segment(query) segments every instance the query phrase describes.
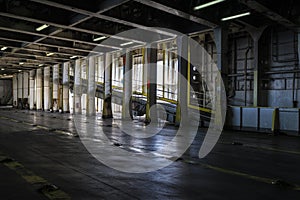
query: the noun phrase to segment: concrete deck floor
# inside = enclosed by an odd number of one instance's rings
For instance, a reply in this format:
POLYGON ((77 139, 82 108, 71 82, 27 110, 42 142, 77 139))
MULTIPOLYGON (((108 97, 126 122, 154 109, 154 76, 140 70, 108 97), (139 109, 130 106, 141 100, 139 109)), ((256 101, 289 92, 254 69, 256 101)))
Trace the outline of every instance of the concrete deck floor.
MULTIPOLYGON (((299 171, 300 161, 300 142, 298 137, 278 136, 272 136, 265 134, 225 131, 218 143, 210 154, 204 159, 198 159, 197 154, 202 138, 200 130, 195 141, 190 148, 184 155, 182 160, 178 160, 169 166, 158 171, 142 174, 123 173, 107 167, 95 159, 83 146, 79 138, 64 134, 65 133, 76 133, 72 115, 64 114, 2 109, 0 113, 0 154, 12 158, 26 168, 49 183, 54 184, 73 199, 223 199, 298 199, 300 195, 300 175, 299 171), (272 184, 276 179, 278 184, 272 184)), ((48 199, 45 195, 38 191, 40 185, 29 183, 20 174, 20 169, 11 169, 3 161, 0 165, 0 199, 48 199)), ((114 135, 110 137, 113 142, 123 144, 125 148, 133 147, 143 151, 148 150, 152 151, 157 147, 152 144, 142 143, 126 145, 123 137, 114 135)), ((161 140, 167 140, 171 138, 170 132, 177 132, 172 125, 166 128, 168 134, 160 133, 157 137, 161 140)))

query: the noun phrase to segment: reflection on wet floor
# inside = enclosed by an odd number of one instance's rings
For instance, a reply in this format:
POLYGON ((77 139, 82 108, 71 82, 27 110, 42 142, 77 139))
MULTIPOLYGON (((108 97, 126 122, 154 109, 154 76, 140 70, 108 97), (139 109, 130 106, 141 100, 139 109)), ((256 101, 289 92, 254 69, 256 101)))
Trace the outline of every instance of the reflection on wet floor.
MULTIPOLYGON (((298 192, 300 181, 298 170, 300 163, 300 145, 298 137, 272 136, 266 134, 231 131, 224 131, 219 141, 211 153, 203 159, 199 159, 198 153, 206 133, 206 128, 200 128, 190 146, 180 158, 170 156, 165 152, 157 152, 176 136, 177 130, 174 126, 168 124, 156 126, 157 135, 147 138, 133 138, 134 133, 128 134, 121 130, 122 125, 119 117, 109 121, 102 121, 100 115, 91 121, 84 117, 79 123, 79 127, 88 130, 92 129, 96 134, 100 129, 104 132, 110 147, 96 153, 102 156, 110 157, 115 165, 136 170, 142 167, 149 168, 155 166, 160 167, 165 161, 172 161, 170 165, 157 171, 139 174, 123 173, 110 168, 95 159, 88 151, 81 140, 83 138, 64 135, 71 132, 74 136, 77 128, 75 117, 69 114, 36 112, 15 110, 0 110, 0 151, 14 158, 36 174, 56 185, 75 199, 200 199, 294 199, 299 196, 298 192), (118 149, 128 152, 133 156, 146 153, 150 153, 147 161, 134 157, 137 166, 130 166, 126 157, 115 154, 118 149)), ((145 129, 145 124, 136 119, 132 124, 132 130, 137 134, 145 129)), ((94 149, 99 150, 99 145, 103 145, 103 138, 94 133, 96 144, 94 149)), ((5 175, 1 173, 1 177, 12 176, 11 181, 17 181, 16 185, 27 185, 16 177, 9 174, 5 175)), ((22 193, 32 193, 32 191, 25 189, 22 193)))

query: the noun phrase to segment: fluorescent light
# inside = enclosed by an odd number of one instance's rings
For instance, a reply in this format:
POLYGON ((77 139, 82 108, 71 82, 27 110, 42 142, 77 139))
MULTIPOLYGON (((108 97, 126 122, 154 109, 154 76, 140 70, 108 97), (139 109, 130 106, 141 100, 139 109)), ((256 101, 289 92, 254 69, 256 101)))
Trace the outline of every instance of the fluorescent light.
POLYGON ((198 10, 203 8, 211 6, 215 4, 221 3, 222 2, 226 0, 215 0, 210 2, 194 7, 194 10, 198 10))
POLYGON ((42 64, 37 65, 40 67, 41 67, 44 65, 42 64))
POLYGON ((23 70, 18 70, 20 72, 23 70))
POLYGON ((127 42, 125 43, 119 45, 121 46, 125 46, 135 43, 133 42, 127 42))
POLYGON ((54 55, 54 53, 47 53, 46 56, 50 56, 54 55))
POLYGON ((78 56, 74 56, 70 57, 70 59, 78 58, 76 57, 78 56))
POLYGON ((23 65, 24 63, 25 62, 20 62, 19 65, 23 65))
POLYGON ((7 48, 8 47, 3 47, 2 46, 1 51, 5 51, 7 48))
POLYGON ((7 76, 7 74, 3 74, 3 76, 7 76))
POLYGON ((94 38, 93 41, 97 41, 102 40, 108 38, 105 36, 101 36, 103 37, 94 38))
POLYGON ((220 20, 225 21, 238 18, 245 16, 247 16, 251 14, 250 12, 245 12, 247 13, 244 13, 232 16, 223 18, 220 20))
POLYGON ((6 69, 2 68, 0 69, 3 71, 6 69))
POLYGON ((48 27, 50 26, 46 24, 45 24, 41 26, 37 28, 36 27, 36 31, 41 31, 47 28, 48 27))

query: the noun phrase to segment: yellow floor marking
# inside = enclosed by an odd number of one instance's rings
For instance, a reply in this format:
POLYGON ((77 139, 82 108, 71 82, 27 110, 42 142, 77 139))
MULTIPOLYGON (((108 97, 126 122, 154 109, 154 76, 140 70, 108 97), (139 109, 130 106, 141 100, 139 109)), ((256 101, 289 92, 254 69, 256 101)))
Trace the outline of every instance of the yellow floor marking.
POLYGON ((67 200, 71 199, 69 195, 63 191, 58 188, 54 188, 48 189, 45 186, 51 185, 47 180, 35 174, 31 171, 27 169, 21 164, 19 162, 15 161, 7 156, 0 152, 0 163, 1 163, 5 166, 14 171, 19 175, 27 182, 33 185, 36 185, 41 187, 40 192, 49 199, 52 200, 59 200, 57 199, 63 200, 67 200))

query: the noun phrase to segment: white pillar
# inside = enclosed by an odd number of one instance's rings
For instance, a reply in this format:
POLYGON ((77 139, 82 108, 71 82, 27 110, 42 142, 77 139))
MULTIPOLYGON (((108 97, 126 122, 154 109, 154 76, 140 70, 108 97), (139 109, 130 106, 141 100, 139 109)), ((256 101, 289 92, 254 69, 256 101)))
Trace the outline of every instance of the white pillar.
POLYGON ((44 70, 44 111, 49 111, 50 109, 51 102, 50 95, 50 67, 45 67, 44 70))
POLYGON ((74 108, 75 114, 80 114, 82 113, 81 104, 82 89, 81 80, 81 60, 79 59, 78 58, 75 62, 75 70, 74 87, 74 108))
POLYGON ((68 62, 63 64, 63 112, 70 112, 69 101, 69 71, 70 63, 68 62))
POLYGON ((36 80, 36 109, 38 110, 42 110, 43 107, 42 106, 43 95, 42 97, 43 90, 43 86, 42 88, 43 84, 42 79, 43 79, 42 74, 42 69, 40 68, 41 69, 37 69, 36 80))
POLYGON ((96 114, 95 101, 96 86, 95 81, 95 57, 92 56, 88 58, 88 81, 87 102, 87 114, 88 116, 92 116, 96 114))
POLYGON ((55 112, 59 110, 59 65, 54 65, 53 68, 53 111, 55 112))
POLYGON ((125 63, 123 77, 124 77, 123 91, 123 99, 122 114, 122 118, 125 119, 130 119, 132 116, 132 111, 130 108, 131 106, 130 101, 131 103, 132 91, 132 52, 129 50, 126 54, 125 60, 124 65, 125 63))
POLYGON ((105 62, 104 69, 104 98, 103 109, 102 118, 113 118, 112 109, 112 105, 111 101, 112 95, 112 56, 110 53, 106 53, 105 55, 105 59, 104 64, 105 62))
MULTIPOLYGON (((24 72, 23 75, 23 97, 24 99, 28 99, 29 95, 29 76, 28 72, 24 72)), ((27 101, 26 103, 28 103, 27 101)))
POLYGON ((13 106, 16 107, 17 107, 18 97, 18 79, 16 74, 14 74, 13 77, 13 106))
POLYGON ((29 107, 31 110, 34 109, 35 92, 35 76, 36 72, 35 70, 31 70, 30 73, 29 79, 30 77, 29 86, 30 84, 29 88, 30 86, 29 97, 29 107))
POLYGON ((18 99, 21 99, 22 102, 23 96, 23 75, 24 74, 20 73, 18 75, 18 99))

